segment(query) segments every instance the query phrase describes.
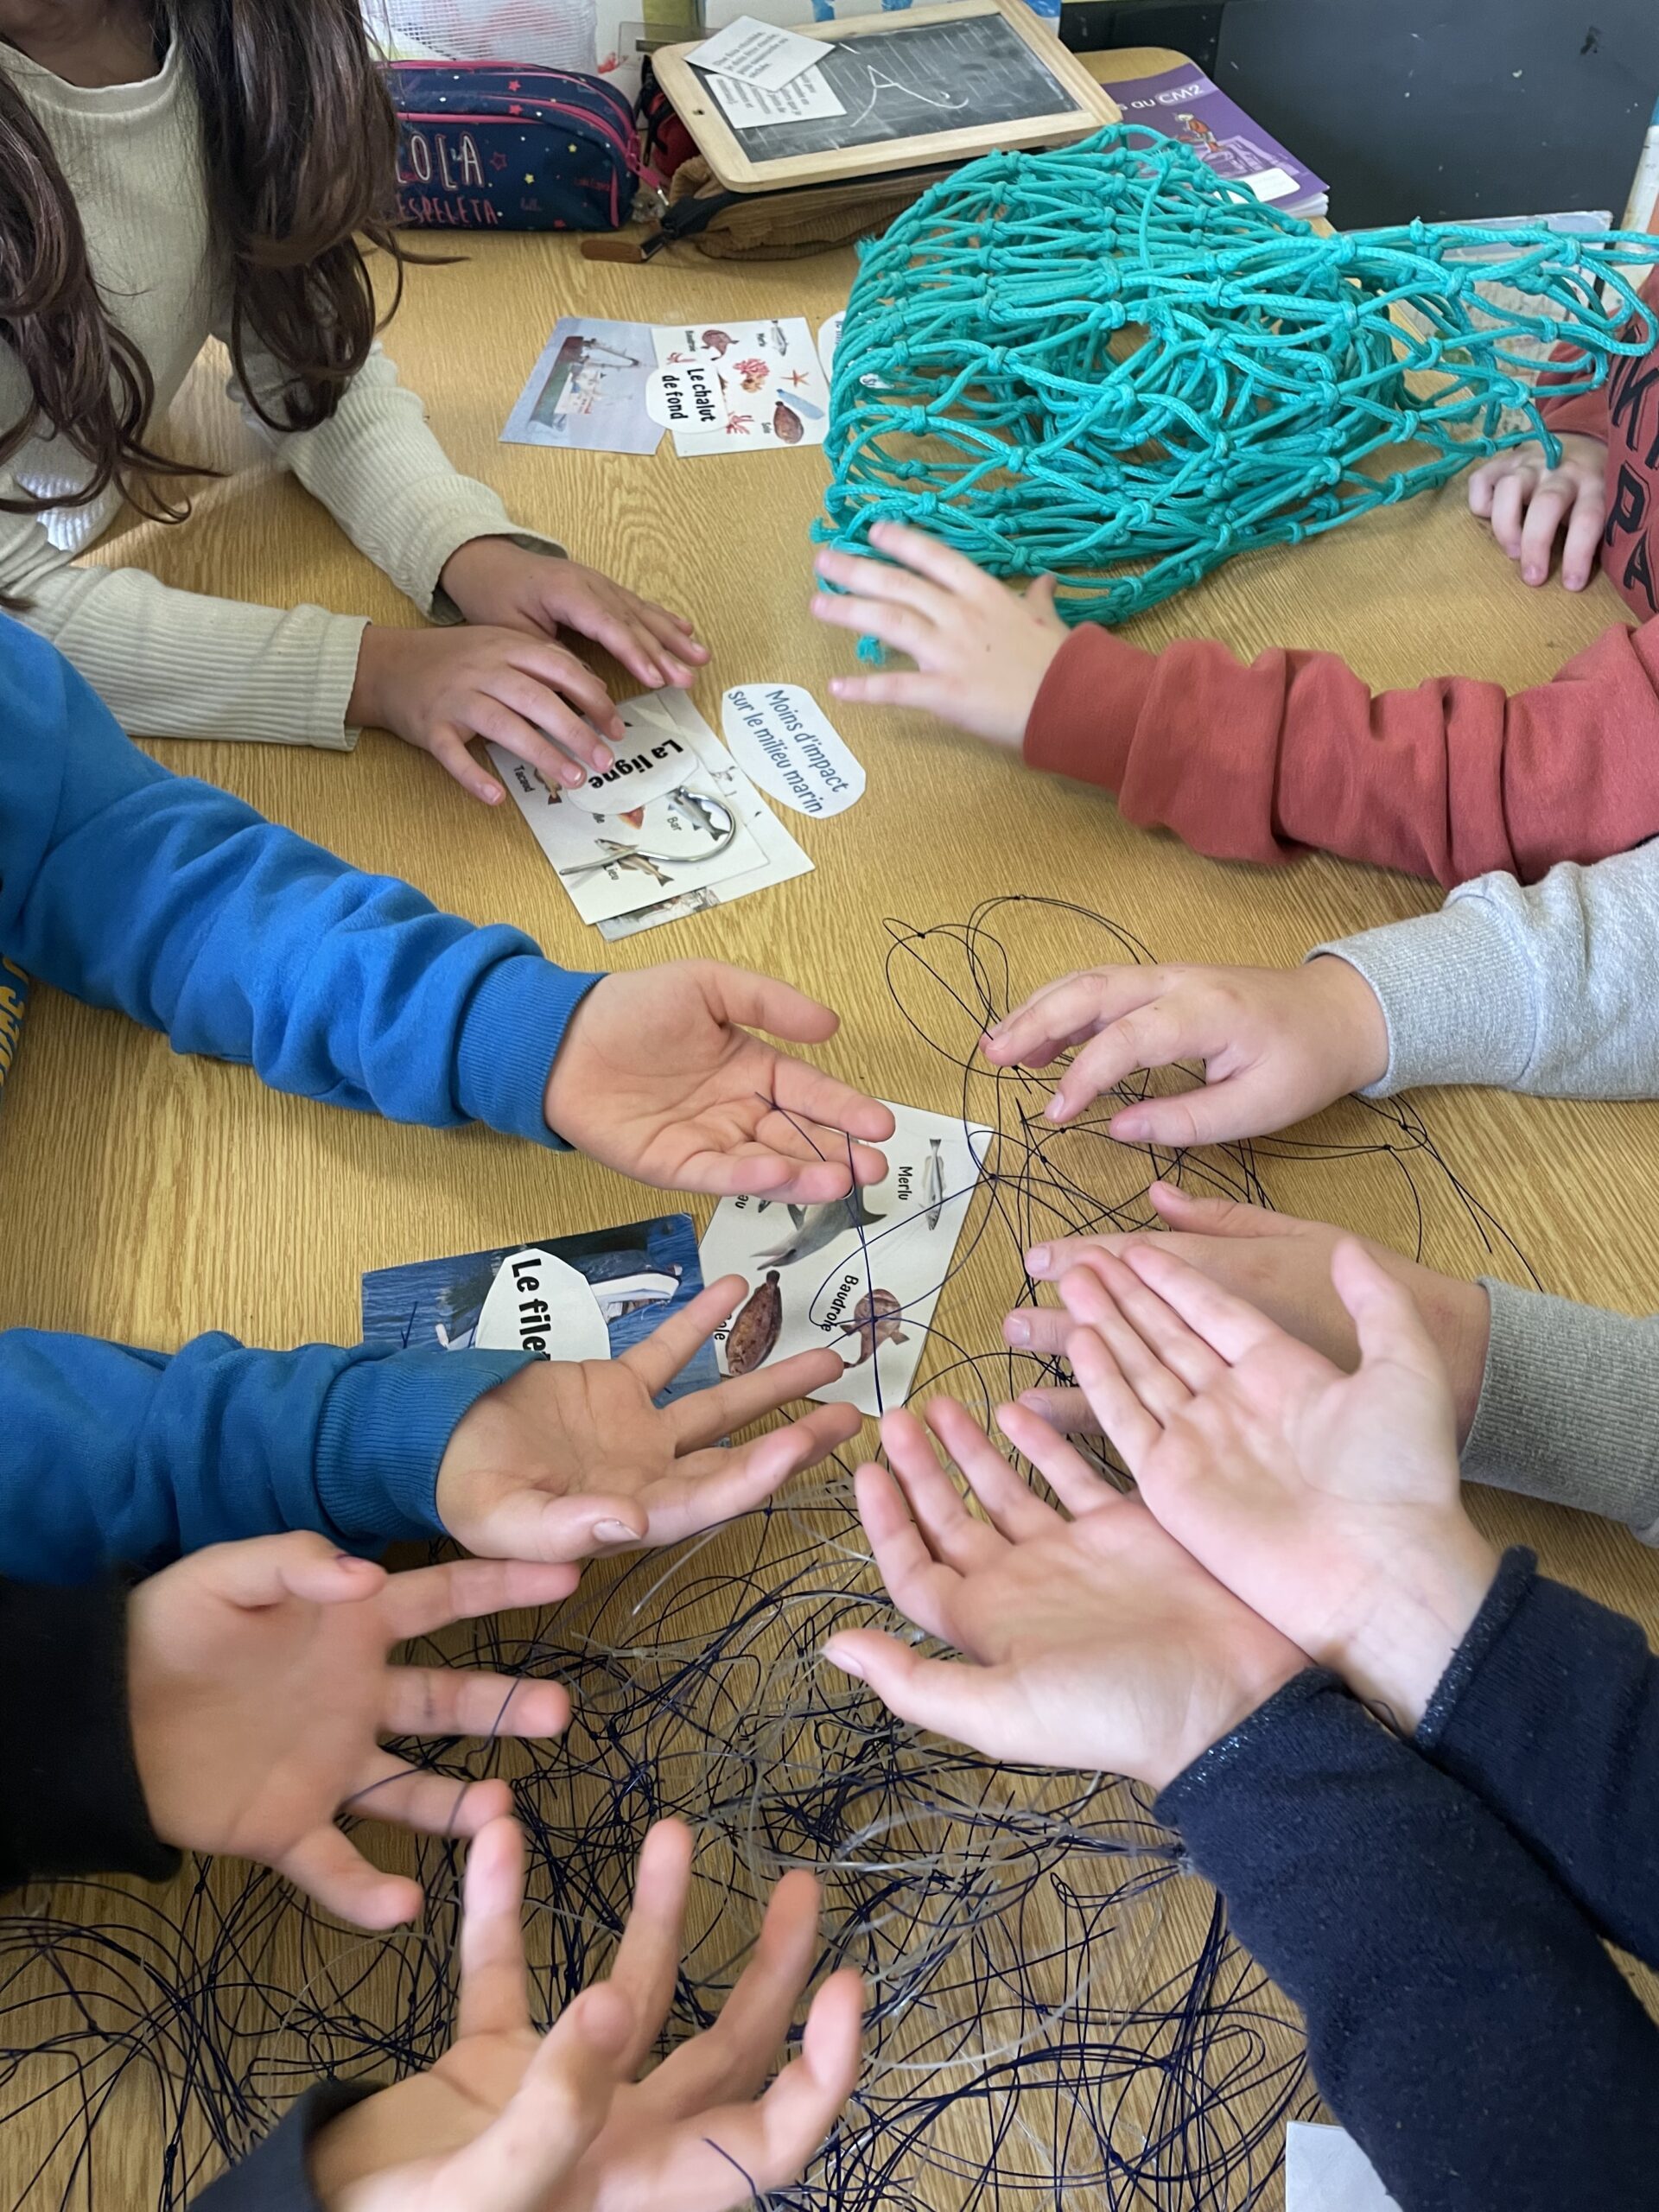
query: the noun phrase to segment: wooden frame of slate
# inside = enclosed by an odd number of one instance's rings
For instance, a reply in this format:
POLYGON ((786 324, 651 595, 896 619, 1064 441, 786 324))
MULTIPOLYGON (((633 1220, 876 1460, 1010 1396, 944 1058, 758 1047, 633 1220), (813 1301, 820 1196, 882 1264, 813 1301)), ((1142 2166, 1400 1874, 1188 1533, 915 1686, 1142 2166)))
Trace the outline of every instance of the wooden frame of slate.
POLYGON ((741 193, 792 188, 966 161, 991 151, 1071 143, 1121 118, 1116 103, 1021 0, 951 0, 951 3, 793 27, 827 45, 821 73, 842 105, 838 115, 743 126, 727 118, 705 73, 690 60, 698 41, 658 50, 652 57, 655 74, 722 188, 741 193), (967 118, 948 129, 936 126, 947 113, 967 118))

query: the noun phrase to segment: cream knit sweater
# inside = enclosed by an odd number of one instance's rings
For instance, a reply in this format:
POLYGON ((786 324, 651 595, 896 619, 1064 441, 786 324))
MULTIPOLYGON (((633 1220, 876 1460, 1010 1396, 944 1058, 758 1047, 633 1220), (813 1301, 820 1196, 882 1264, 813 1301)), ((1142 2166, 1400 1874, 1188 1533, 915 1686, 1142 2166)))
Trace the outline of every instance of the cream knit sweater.
MULTIPOLYGON (((22 619, 63 651, 134 735, 247 739, 349 747, 357 735, 345 722, 365 621, 307 606, 283 611, 169 588, 140 570, 72 567, 72 561, 105 531, 121 504, 113 492, 90 506, 58 508, 41 517, 0 513, 0 590, 31 602, 22 619)), ((2 43, 0 66, 42 124, 76 199, 95 276, 109 310, 151 367, 160 419, 209 335, 226 335, 230 302, 211 246, 194 87, 174 44, 159 74, 143 83, 99 89, 73 87, 2 43)), ((436 593, 439 573, 453 551, 480 535, 519 535, 493 490, 455 472, 426 424, 421 400, 399 385, 394 365, 378 346, 327 423, 311 431, 276 436, 243 408, 278 461, 330 510, 355 543, 424 611, 454 619, 436 593)), ((26 444, 0 474, 0 494, 60 495, 86 482, 86 464, 60 440, 41 436, 26 444)), ((16 422, 29 404, 29 386, 14 353, 0 342, 0 426, 16 422)), ((280 386, 276 365, 249 355, 249 380, 263 392, 280 386)))

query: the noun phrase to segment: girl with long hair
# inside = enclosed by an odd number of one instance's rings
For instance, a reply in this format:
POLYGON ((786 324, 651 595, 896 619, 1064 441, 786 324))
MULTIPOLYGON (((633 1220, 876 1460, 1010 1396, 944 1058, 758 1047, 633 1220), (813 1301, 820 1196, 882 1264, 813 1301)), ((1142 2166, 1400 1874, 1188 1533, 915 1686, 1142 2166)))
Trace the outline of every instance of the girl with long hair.
POLYGON ((429 753, 479 798, 502 795, 466 747, 475 734, 493 739, 560 782, 577 784, 622 732, 603 684, 555 639, 563 627, 603 645, 643 683, 687 683, 707 654, 687 623, 516 526, 494 492, 453 469, 376 338, 377 307, 365 249, 402 258, 391 229, 397 126, 354 0, 0 0, 0 602, 58 645, 135 734, 269 740, 349 748, 360 725, 383 726, 429 753), (126 500, 153 518, 183 520, 180 480, 198 471, 159 449, 156 426, 210 334, 229 348, 235 396, 279 461, 327 505, 356 544, 441 626, 393 630, 308 606, 278 610, 169 588, 140 570, 73 567, 126 500))

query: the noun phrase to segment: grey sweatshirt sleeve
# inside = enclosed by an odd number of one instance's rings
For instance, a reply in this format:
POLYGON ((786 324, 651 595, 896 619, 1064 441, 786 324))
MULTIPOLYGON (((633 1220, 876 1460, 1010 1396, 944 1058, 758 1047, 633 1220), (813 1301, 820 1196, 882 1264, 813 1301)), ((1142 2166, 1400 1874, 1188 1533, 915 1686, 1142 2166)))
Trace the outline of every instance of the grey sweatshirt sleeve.
POLYGON ((1491 1338, 1479 1399, 1460 1464, 1465 1478, 1598 1513, 1623 1522, 1643 1541, 1659 1544, 1659 1319, 1635 1319, 1487 1280, 1491 1307, 1491 1338))
POLYGON ((1531 887, 1495 872, 1455 887, 1440 912, 1320 945, 1308 957, 1341 957, 1367 978, 1382 1005, 1389 1035, 1389 1061, 1382 1078, 1363 1095, 1382 1096, 1427 1084, 1472 1084, 1542 1095, 1608 1098, 1659 1097, 1659 839, 1589 867, 1563 862, 1531 887))

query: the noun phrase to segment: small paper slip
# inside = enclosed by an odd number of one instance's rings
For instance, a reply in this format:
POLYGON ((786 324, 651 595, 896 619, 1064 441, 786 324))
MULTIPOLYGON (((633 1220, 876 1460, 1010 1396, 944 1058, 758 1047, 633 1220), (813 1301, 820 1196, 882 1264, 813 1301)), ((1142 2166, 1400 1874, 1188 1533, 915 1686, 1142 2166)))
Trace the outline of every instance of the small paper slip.
POLYGON ((1389 2196, 1373 2165, 1353 2139, 1338 2126, 1291 2121, 1286 2130, 1285 2212, 1400 2212, 1396 2201, 1389 2196))
POLYGON ((690 54, 687 59, 701 72, 741 81, 766 92, 774 92, 821 60, 826 42, 746 16, 736 18, 690 54))
POLYGON ((709 89, 730 122, 744 128, 765 127, 798 120, 821 119, 844 113, 846 109, 830 85, 821 67, 814 64, 776 90, 767 90, 737 78, 715 75, 708 79, 709 89))
POLYGON ((493 743, 489 756, 584 921, 603 925, 646 909, 673 908, 654 918, 664 920, 721 902, 715 890, 757 889, 807 870, 812 864, 763 802, 695 709, 676 693, 668 690, 630 700, 619 709, 628 738, 607 775, 594 775, 575 792, 551 786, 530 766, 493 743))
MULTIPOLYGON (((607 1229, 380 1269, 364 1275, 360 1285, 364 1343, 423 1350, 523 1349, 551 1359, 613 1358, 637 1344, 697 1295, 703 1286, 693 1220, 681 1212, 607 1229)), ((662 1405, 719 1380, 713 1346, 704 1345, 656 1400, 662 1405)))
POLYGON ((677 456, 699 457, 718 453, 823 444, 828 429, 829 388, 809 325, 803 317, 655 327, 652 335, 659 369, 712 355, 718 359, 727 412, 724 423, 715 429, 675 429, 672 434, 677 456))
POLYGON ((882 1147, 890 1166, 887 1179, 849 1198, 805 1207, 745 1197, 721 1201, 700 1245, 705 1279, 741 1273, 750 1285, 749 1297, 729 1328, 715 1333, 723 1370, 734 1369, 728 1344, 735 1338, 737 1367, 744 1373, 803 1351, 831 1346, 843 1357, 843 1374, 810 1395, 821 1402, 849 1402, 868 1414, 905 1403, 993 1133, 988 1128, 893 1104, 896 1133, 882 1147))

